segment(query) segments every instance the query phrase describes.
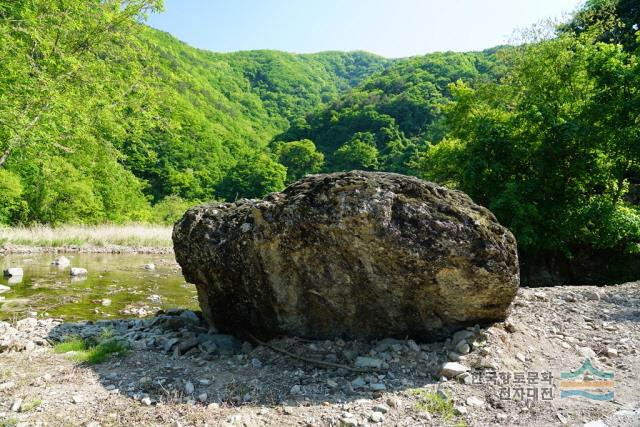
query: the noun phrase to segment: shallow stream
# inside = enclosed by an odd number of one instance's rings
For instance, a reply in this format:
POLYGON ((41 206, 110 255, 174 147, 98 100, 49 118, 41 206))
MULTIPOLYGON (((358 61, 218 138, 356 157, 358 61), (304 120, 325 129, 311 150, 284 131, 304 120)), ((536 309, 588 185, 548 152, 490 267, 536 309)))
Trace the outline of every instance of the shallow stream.
POLYGON ((0 257, 0 284, 11 288, 3 291, 0 285, 0 320, 9 320, 14 317, 22 318, 30 312, 37 312, 38 316, 58 317, 69 321, 152 316, 158 309, 179 307, 188 308, 197 308, 196 290, 194 286, 186 283, 172 254, 152 255, 88 254, 70 254, 64 255, 72 261, 69 266, 59 267, 51 264, 58 254, 10 254, 0 257), (23 277, 2 278, 2 270, 10 267, 21 267, 24 271, 23 277), (70 267, 80 267, 88 270, 86 277, 70 277, 70 267), (156 269, 150 270, 144 267, 152 263, 156 269))

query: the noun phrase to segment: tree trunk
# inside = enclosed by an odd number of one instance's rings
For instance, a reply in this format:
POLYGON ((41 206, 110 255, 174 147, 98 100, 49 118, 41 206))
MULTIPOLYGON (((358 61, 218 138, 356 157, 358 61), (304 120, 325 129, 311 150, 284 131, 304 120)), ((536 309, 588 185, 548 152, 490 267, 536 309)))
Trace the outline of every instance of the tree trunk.
POLYGON ((6 162, 11 152, 11 148, 7 148, 2 154, 2 156, 0 156, 0 168, 2 168, 6 162))

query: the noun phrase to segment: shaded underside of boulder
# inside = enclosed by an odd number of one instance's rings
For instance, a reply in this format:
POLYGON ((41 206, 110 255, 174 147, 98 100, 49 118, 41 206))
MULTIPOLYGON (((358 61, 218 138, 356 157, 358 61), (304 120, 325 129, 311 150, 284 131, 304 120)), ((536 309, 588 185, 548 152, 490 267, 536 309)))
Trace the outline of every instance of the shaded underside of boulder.
POLYGON ((208 322, 221 330, 236 333, 249 332, 258 336, 292 335, 317 338, 341 337, 350 338, 410 337, 426 340, 439 339, 464 326, 504 319, 519 285, 516 243, 512 234, 498 222, 490 211, 473 203, 467 195, 415 178, 397 174, 355 171, 351 172, 308 176, 279 193, 272 193, 262 200, 245 200, 191 208, 175 226, 173 236, 176 257, 188 282, 196 284, 200 306, 208 322))

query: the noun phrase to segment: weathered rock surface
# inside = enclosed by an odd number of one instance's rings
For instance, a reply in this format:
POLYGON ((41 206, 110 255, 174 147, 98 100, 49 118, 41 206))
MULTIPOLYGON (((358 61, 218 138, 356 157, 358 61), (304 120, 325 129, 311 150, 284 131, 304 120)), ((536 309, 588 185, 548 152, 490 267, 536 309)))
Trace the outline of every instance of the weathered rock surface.
POLYGON ((491 212, 473 203, 467 195, 414 178, 396 174, 355 171, 347 173, 308 176, 279 193, 272 193, 262 200, 240 200, 234 203, 213 204, 190 209, 175 226, 173 236, 176 257, 187 280, 197 286, 200 304, 207 322, 225 332, 248 332, 264 336, 283 334, 322 338, 334 336, 371 338, 411 336, 428 340, 442 338, 467 325, 504 319, 519 285, 516 243, 511 233, 499 224, 491 212))

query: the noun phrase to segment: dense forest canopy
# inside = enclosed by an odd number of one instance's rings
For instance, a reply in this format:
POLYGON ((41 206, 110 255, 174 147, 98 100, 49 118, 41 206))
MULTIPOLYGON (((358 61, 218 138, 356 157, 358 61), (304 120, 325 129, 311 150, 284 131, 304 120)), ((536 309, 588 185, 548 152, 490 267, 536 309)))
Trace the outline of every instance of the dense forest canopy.
POLYGON ((620 253, 640 252, 640 215, 637 204, 640 178, 640 75, 638 34, 640 9, 636 0, 588 0, 572 19, 556 27, 552 38, 469 53, 436 53, 393 61, 364 52, 330 52, 302 55, 273 51, 253 51, 223 54, 198 50, 143 24, 145 14, 162 8, 158 0, 59 1, 19 0, 0 4, 0 224, 171 221, 188 206, 199 202, 262 196, 310 173, 355 169, 391 171, 417 175, 464 191, 491 210, 515 233, 523 253, 555 253, 570 259, 578 249, 611 250, 620 253))

